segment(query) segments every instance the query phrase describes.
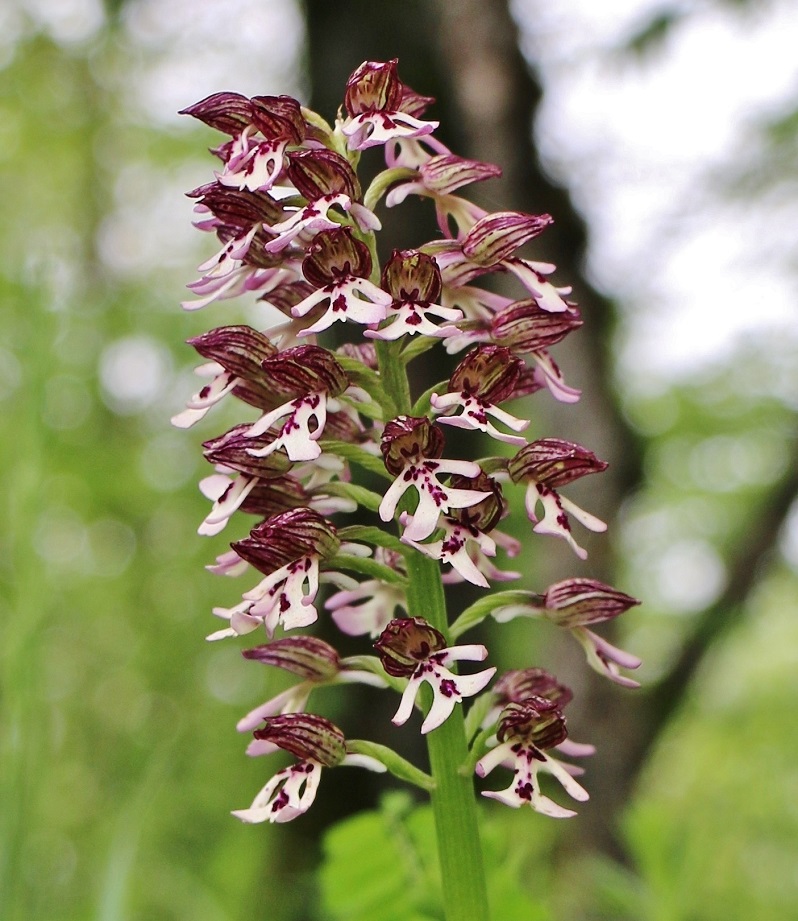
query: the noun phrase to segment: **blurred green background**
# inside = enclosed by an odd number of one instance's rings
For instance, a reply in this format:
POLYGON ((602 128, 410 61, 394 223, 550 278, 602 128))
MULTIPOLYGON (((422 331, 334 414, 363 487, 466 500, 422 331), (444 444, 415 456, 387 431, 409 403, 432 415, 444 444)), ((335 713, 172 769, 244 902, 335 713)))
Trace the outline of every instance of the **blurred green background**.
MULTIPOLYGON (((589 487, 588 508, 611 517, 610 539, 591 542, 588 568, 538 539, 523 566, 536 590, 565 573, 603 577, 646 602, 628 616, 618 641, 645 659, 636 696, 597 686, 553 635, 523 623, 491 636, 493 657, 507 667, 547 663, 583 695, 573 735, 601 748, 585 779, 595 798, 582 817, 565 824, 488 807, 491 840, 544 918, 693 921, 798 916, 798 729, 794 715, 798 676, 798 517, 791 510, 796 490, 797 332, 794 313, 723 336, 724 316, 766 314, 773 297, 794 305, 798 88, 768 96, 766 81, 744 117, 743 143, 698 170, 685 194, 710 225, 745 234, 763 296, 736 306, 708 260, 700 282, 724 292, 686 320, 666 311, 669 274, 656 261, 688 223, 653 226, 646 264, 631 264, 601 241, 608 193, 599 170, 582 169, 589 153, 556 140, 569 128, 551 109, 573 46, 579 3, 559 25, 533 3, 490 2, 296 4, 287 2, 7 0, 0 13, 0 300, 0 390, 5 507, 0 572, 2 719, 0 726, 0 917, 6 921, 310 919, 348 917, 328 879, 323 895, 314 876, 326 825, 350 810, 375 806, 380 785, 353 775, 325 783, 312 813, 289 827, 247 827, 230 818, 229 810, 247 805, 274 765, 245 758, 235 720, 280 687, 280 678, 241 661, 238 645, 205 645, 212 605, 232 602, 238 591, 202 569, 227 542, 196 537, 206 506, 195 485, 203 470, 198 441, 224 429, 219 416, 198 434, 171 430, 168 420, 194 389, 187 336, 248 316, 226 303, 191 316, 179 310, 185 284, 213 244, 191 229, 191 205, 182 193, 210 178, 212 134, 174 112, 215 90, 296 94, 332 115, 347 74, 364 58, 400 57, 400 75, 421 92, 435 94, 457 151, 505 165, 508 197, 520 189, 527 210, 551 210, 562 229, 550 255, 591 319, 576 351, 559 353, 569 381, 585 389, 584 410, 526 405, 538 431, 576 437, 614 461, 615 478, 589 487), (670 322, 661 351, 678 353, 678 321, 688 344, 706 346, 693 363, 648 363, 670 322), (487 109, 472 90, 496 78, 487 109), (741 211, 762 221, 759 236, 737 218, 741 211), (467 56, 456 36, 471 35, 467 56)), ((640 3, 633 18, 617 9, 619 39, 592 49, 589 62, 649 80, 696 38, 689 9, 640 3)), ((708 3, 718 22, 777 27, 784 3, 708 3)), ((373 697, 349 694, 331 704, 342 721, 361 719, 373 697)), ((637 166, 615 182, 644 197, 637 166)), ((699 159, 685 131, 685 158, 699 159)), ((612 219, 625 221, 620 193, 612 219)))

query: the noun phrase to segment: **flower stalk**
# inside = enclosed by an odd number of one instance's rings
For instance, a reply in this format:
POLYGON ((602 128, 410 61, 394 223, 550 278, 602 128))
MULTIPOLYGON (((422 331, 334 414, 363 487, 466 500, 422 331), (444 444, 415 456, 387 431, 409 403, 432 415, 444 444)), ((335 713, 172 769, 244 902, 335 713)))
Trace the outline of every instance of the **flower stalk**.
MULTIPOLYGON (((436 830, 444 901, 448 918, 466 921, 485 921, 489 918, 486 883, 473 778, 462 770, 469 756, 462 708, 456 708, 448 720, 427 735, 428 752, 434 785, 431 798, 436 830)), ((413 554, 408 561, 408 605, 410 614, 424 617, 445 636, 449 633, 446 605, 439 567, 434 561, 420 554, 413 554)))

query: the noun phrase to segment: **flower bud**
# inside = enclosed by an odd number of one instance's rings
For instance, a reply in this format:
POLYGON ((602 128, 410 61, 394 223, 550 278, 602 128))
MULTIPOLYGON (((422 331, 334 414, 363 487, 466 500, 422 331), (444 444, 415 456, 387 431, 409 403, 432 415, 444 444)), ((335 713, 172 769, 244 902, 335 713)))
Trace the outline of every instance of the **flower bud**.
POLYGON ((399 416, 385 425, 380 446, 386 468, 392 475, 398 475, 408 463, 415 463, 425 459, 442 457, 445 439, 441 430, 426 417, 399 416))
POLYGON ((235 427, 224 434, 203 442, 204 456, 211 464, 223 466, 249 476, 266 479, 280 477, 288 471, 292 465, 286 454, 282 450, 263 457, 253 456, 249 450, 254 446, 259 447, 264 438, 256 439, 246 436, 251 426, 248 424, 242 424, 235 427))
POLYGON ((613 619, 641 602, 597 580, 582 578, 572 578, 557 583, 549 587, 544 596, 545 615, 561 627, 570 628, 603 622, 613 619))
POLYGON ((270 384, 276 389, 284 393, 298 396, 323 391, 332 397, 339 396, 349 385, 349 380, 345 372, 332 353, 326 349, 313 345, 304 345, 286 349, 265 359, 261 365, 270 384))
POLYGON ((543 310, 534 299, 526 299, 512 304, 496 314, 492 322, 492 339, 501 345, 505 345, 522 354, 541 350, 560 342, 567 334, 583 325, 580 314, 575 308, 557 312, 543 310))
POLYGON ((399 618, 391 621, 374 644, 386 672, 393 677, 412 677, 419 663, 425 661, 431 655, 446 648, 446 642, 443 635, 422 618, 399 618))
POLYGON ((270 742, 298 757, 302 761, 314 761, 326 767, 339 765, 346 755, 344 733, 328 719, 316 715, 303 713, 293 713, 276 716, 266 719, 262 728, 253 732, 255 739, 270 742))
POLYGON ((252 122, 252 107, 248 98, 238 93, 226 92, 219 92, 211 95, 180 111, 179 114, 186 114, 196 118, 209 126, 232 136, 236 136, 252 122))
POLYGON ((324 230, 316 234, 302 263, 302 271, 308 282, 318 289, 335 283, 342 278, 353 276, 367 278, 371 272, 372 262, 368 247, 353 236, 350 227, 341 227, 340 229, 324 230))
MULTIPOLYGON (((273 224, 282 219, 283 213, 279 204, 266 192, 232 188, 216 182, 201 186, 187 193, 187 197, 197 199, 198 205, 208 209, 222 226, 216 231, 225 241, 228 237, 224 229, 235 228, 234 236, 239 236, 249 231, 254 224, 260 223, 273 224)), ((278 263, 278 257, 272 257, 273 265, 278 263)))
POLYGON ((395 301, 402 302, 429 303, 438 301, 442 288, 441 274, 436 262, 431 256, 416 250, 395 250, 383 269, 381 283, 383 288, 391 294, 395 301))
POLYGON ((312 636, 301 636, 297 637, 286 637, 249 649, 243 650, 242 654, 245 658, 254 660, 266 665, 276 666, 304 679, 316 682, 328 681, 335 677, 342 669, 340 657, 334 648, 324 641, 312 636))
POLYGON ((468 353, 456 367, 449 381, 449 391, 455 393, 464 391, 477 397, 486 403, 497 404, 509 398, 515 391, 524 365, 522 360, 515 357, 509 349, 495 345, 480 345, 468 353))
POLYGON ((475 223, 463 239, 462 248, 464 254, 469 260, 482 266, 493 266, 512 255, 521 245, 537 236, 553 221, 549 214, 533 215, 520 212, 506 211, 489 213, 475 223))
POLYGON ((348 161, 339 154, 326 148, 292 152, 288 156, 288 175, 299 193, 311 203, 326 195, 341 193, 348 195, 352 200, 359 200, 362 196, 359 181, 348 161))
POLYGON ((252 122, 267 140, 285 139, 291 144, 300 144, 305 135, 305 123, 299 102, 292 97, 285 95, 278 96, 253 96, 250 101, 252 116, 252 122))
POLYGON ((561 743, 567 738, 567 732, 565 719, 557 703, 542 697, 533 696, 521 702, 512 702, 507 705, 500 715, 497 732, 497 737, 500 742, 516 739, 532 743, 537 749, 549 749, 561 743))
POLYGON ((502 171, 499 166, 489 163, 461 158, 453 154, 444 154, 431 157, 420 166, 419 171, 425 187, 439 194, 449 194, 461 187, 470 183, 500 176, 502 171))
POLYGON ((554 438, 546 438, 527 444, 508 462, 508 470, 514 483, 529 479, 551 489, 556 489, 589 474, 601 472, 607 468, 608 464, 598 459, 591 451, 577 444, 554 438))
POLYGON ((290 510, 271 517, 252 530, 248 537, 231 545, 238 555, 265 575, 299 559, 312 556, 327 559, 335 555, 340 545, 335 528, 323 517, 311 509, 303 507, 290 510))
POLYGON ((226 370, 244 379, 257 379, 262 377, 261 363, 276 354, 277 350, 267 335, 246 325, 236 325, 216 328, 188 340, 188 344, 192 345, 200 355, 219 364, 226 370))

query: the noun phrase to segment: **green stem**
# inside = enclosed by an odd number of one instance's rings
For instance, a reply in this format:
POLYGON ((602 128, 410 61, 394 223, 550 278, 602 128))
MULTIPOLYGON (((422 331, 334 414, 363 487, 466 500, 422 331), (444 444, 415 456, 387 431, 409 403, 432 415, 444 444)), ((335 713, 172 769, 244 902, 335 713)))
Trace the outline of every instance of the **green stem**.
MULTIPOLYGON (((472 777, 461 772, 462 766, 468 763, 468 749, 462 707, 458 706, 445 722, 427 735, 428 752, 434 786, 431 795, 438 847, 444 910, 447 921, 488 921, 489 915, 477 810, 472 777)), ((411 616, 423 617, 450 641, 445 597, 438 562, 416 552, 407 554, 408 585, 407 592, 408 611, 411 616)), ((393 398, 398 413, 409 414, 412 403, 406 368, 395 350, 398 343, 376 342, 378 361, 386 392, 393 398)))
MULTIPOLYGON (((431 771, 436 786, 431 795, 437 837, 446 921, 487 921, 489 915, 477 811, 472 776, 461 773, 460 768, 469 761, 462 707, 458 706, 442 725, 428 734, 427 740, 431 771)), ((416 553, 408 556, 409 584, 407 594, 409 613, 413 616, 422 616, 434 627, 448 637, 446 606, 438 562, 416 553)))

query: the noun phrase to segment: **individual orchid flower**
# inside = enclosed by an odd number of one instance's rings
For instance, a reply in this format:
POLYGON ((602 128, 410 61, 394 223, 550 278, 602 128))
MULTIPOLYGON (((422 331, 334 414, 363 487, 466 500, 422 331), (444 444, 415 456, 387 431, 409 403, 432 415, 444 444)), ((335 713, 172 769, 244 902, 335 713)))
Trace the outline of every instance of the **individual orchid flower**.
POLYGON ((336 397, 348 387, 349 379, 331 352, 317 346, 306 345, 287 349, 264 360, 262 366, 267 379, 277 391, 300 393, 296 397, 270 410, 251 426, 248 433, 251 438, 262 436, 281 420, 285 419, 275 437, 268 439, 264 446, 251 448, 249 453, 256 457, 264 457, 276 450, 284 449, 291 461, 308 461, 316 459, 322 451, 317 442, 323 433, 326 421, 328 397, 336 397))
MULTIPOLYGON (((271 453, 268 457, 256 459, 249 452, 252 442, 248 437, 248 426, 240 425, 217 438, 204 442, 205 458, 215 464, 218 471, 199 482, 202 493, 215 504, 200 526, 198 533, 211 536, 223 530, 232 514, 238 509, 244 506, 255 491, 263 492, 264 488, 272 495, 290 495, 288 508, 306 504, 307 496, 298 481, 292 495, 285 476, 292 464, 284 452, 271 453), (278 481, 272 487, 268 486, 273 481, 278 481)), ((259 510, 264 508, 264 495, 252 497, 249 505, 250 511, 256 504, 259 510)), ((270 514, 284 510, 286 506, 272 499, 270 514)))
POLYGON ((320 319, 303 331, 303 335, 316 334, 339 320, 368 325, 376 324, 385 319, 387 307, 394 301, 389 293, 380 289, 368 279, 372 263, 367 247, 353 236, 350 228, 340 227, 334 230, 324 231, 317 234, 302 265, 303 275, 317 289, 291 310, 293 317, 303 317, 319 304, 328 302, 327 310, 320 319))
POLYGON ((464 676, 455 674, 446 667, 458 661, 484 661, 488 652, 484 646, 476 644, 447 647, 443 635, 420 617, 391 620, 375 644, 386 672, 393 677, 404 677, 409 679, 397 711, 392 721, 396 725, 403 725, 409 718, 422 683, 427 682, 433 690, 433 702, 421 726, 421 733, 425 734, 440 726, 450 716, 458 702, 481 691, 495 674, 495 668, 464 676))
MULTIPOLYGON (((573 692, 543 668, 533 667, 505 672, 497 681, 491 690, 495 703, 482 722, 482 728, 491 727, 497 723, 504 708, 511 703, 523 703, 531 698, 543 698, 553 703, 562 710, 573 698, 573 692)), ((585 757, 595 754, 595 747, 589 744, 575 742, 570 737, 566 737, 551 747, 567 757, 585 757)), ((583 769, 569 763, 565 768, 573 775, 583 774, 583 769)))
POLYGON ((584 649, 588 663, 593 669, 621 686, 632 688, 639 687, 639 683, 621 673, 620 668, 636 669, 642 664, 639 658, 614 646, 587 627, 612 620, 639 603, 636 599, 597 580, 582 578, 571 578, 554 584, 541 596, 531 595, 529 602, 498 609, 493 616, 501 622, 519 614, 541 615, 558 626, 568 630, 584 649))
POLYGON ((292 820, 305 813, 314 802, 323 768, 351 765, 361 766, 374 771, 384 772, 386 767, 374 758, 360 754, 347 754, 345 737, 339 728, 323 717, 301 713, 275 716, 266 720, 262 728, 254 732, 255 739, 271 743, 299 758, 298 762, 276 773, 259 792, 249 808, 233 811, 233 815, 247 823, 271 822, 282 823, 292 820))
POLYGON ((508 463, 508 469, 513 482, 528 482, 525 501, 528 518, 536 523, 533 530, 537 533, 549 534, 564 538, 580 559, 585 559, 588 553, 577 544, 571 533, 569 513, 588 529, 597 532, 606 531, 606 524, 594 516, 584 511, 567 498, 560 496, 556 489, 586 475, 603 471, 608 465, 583 447, 560 439, 548 438, 533 442, 522 448, 508 463), (539 503, 543 506, 544 514, 540 520, 537 516, 536 508, 539 503))
POLYGON ((478 347, 467 354, 454 371, 449 382, 449 391, 441 396, 434 392, 430 399, 433 410, 441 414, 462 409, 459 415, 439 415, 438 422, 462 428, 484 432, 494 438, 505 443, 520 445, 527 443, 523 437, 502 432, 496 428, 490 420, 489 415, 514 431, 521 431, 529 425, 529 420, 521 420, 495 405, 513 395, 523 367, 522 360, 514 356, 508 348, 487 345, 478 347))
POLYGON ((315 201, 303 207, 299 207, 284 220, 263 229, 275 236, 265 247, 267 251, 274 254, 279 253, 299 238, 310 240, 320 231, 336 229, 340 226, 339 222, 328 217, 328 212, 336 206, 344 212, 348 211, 351 205, 351 198, 342 193, 323 196, 315 201))
POLYGON ((359 180, 348 160, 334 151, 325 148, 294 151, 289 155, 288 176, 299 193, 311 204, 324 200, 325 196, 344 195, 350 200, 347 206, 343 202, 340 206, 352 216, 361 231, 372 231, 381 229, 381 223, 375 214, 362 203, 362 194, 359 180))
MULTIPOLYGON (((488 578, 496 573, 495 567, 486 565, 487 559, 496 555, 496 541, 489 535, 506 512, 507 507, 499 483, 481 470, 476 477, 454 476, 451 484, 459 489, 472 489, 483 493, 483 499, 442 519, 439 530, 443 529, 443 536, 439 539, 423 543, 408 539, 406 531, 401 539, 431 558, 450 564, 454 573, 461 578, 481 587, 489 587, 488 578)), ((517 573, 501 573, 500 578, 517 577, 517 573)), ((404 524, 408 513, 403 513, 399 521, 404 524)))
POLYGON ((392 207, 404 201, 408 195, 413 194, 432 198, 435 204, 438 223, 442 233, 447 237, 450 232, 449 222, 452 217, 463 234, 486 212, 464 199, 451 195, 454 191, 473 182, 481 181, 501 175, 501 169, 497 165, 463 158, 448 152, 428 157, 418 164, 418 172, 416 177, 395 184, 386 196, 386 207, 392 207))
POLYGON ((187 409, 171 418, 172 424, 180 428, 188 428, 204 417, 210 409, 230 393, 247 403, 262 409, 271 409, 274 405, 274 392, 262 379, 262 361, 273 356, 277 350, 268 337, 249 326, 240 325, 217 328, 187 341, 209 362, 196 369, 198 376, 211 378, 211 382, 202 387, 187 403, 187 409))
POLYGON ((497 735, 498 744, 477 762, 476 773, 483 778, 498 766, 506 764, 514 771, 513 781, 507 789, 500 791, 483 791, 483 795, 515 808, 528 805, 536 811, 551 817, 562 818, 575 815, 575 811, 562 807, 541 793, 538 775, 542 771, 553 775, 573 799, 584 802, 589 798, 587 792, 571 775, 564 765, 545 753, 544 749, 550 748, 564 741, 567 735, 564 719, 557 703, 546 698, 533 696, 520 703, 509 703, 500 717, 497 735))
POLYGON ((621 668, 635 669, 641 665, 641 659, 614 646, 587 628, 592 625, 612 620, 639 603, 636 599, 597 580, 582 578, 570 578, 554 584, 542 595, 531 593, 511 603, 497 607, 491 614, 498 622, 503 623, 517 616, 541 616, 571 633, 584 649, 589 666, 615 683, 628 688, 640 687, 638 683, 620 672, 621 668))
POLYGON ((365 62, 351 75, 347 84, 344 103, 348 117, 339 125, 350 150, 361 150, 399 138, 417 138, 431 133, 438 127, 438 122, 424 122, 403 109, 406 99, 401 82, 396 75, 396 59, 385 63, 365 62))
POLYGON ((394 250, 382 273, 382 287, 391 294, 393 299, 387 316, 388 324, 378 330, 366 330, 364 335, 370 338, 386 340, 395 340, 405 335, 424 335, 436 337, 444 337, 454 332, 456 327, 449 326, 439 327, 429 316, 436 317, 450 323, 461 319, 463 315, 460 310, 444 307, 436 303, 442 289, 440 272, 432 257, 415 250, 394 250))
POLYGON ((443 435, 426 417, 400 416, 387 424, 383 432, 381 447, 386 468, 397 477, 385 493, 379 507, 379 515, 383 521, 391 521, 403 495, 412 487, 417 493, 418 503, 414 512, 406 518, 406 525, 403 537, 410 541, 423 541, 434 532, 440 515, 455 509, 468 507, 488 497, 488 492, 442 485, 438 477, 447 474, 456 474, 474 478, 480 474, 480 467, 472 462, 442 459, 443 435))
POLYGON ((249 633, 262 624, 270 638, 279 625, 288 630, 308 626, 318 618, 314 603, 319 585, 319 565, 322 560, 334 556, 340 545, 335 529, 317 513, 308 508, 298 508, 273 516, 251 531, 249 537, 231 545, 239 556, 264 574, 265 578, 254 588, 244 593, 242 602, 231 609, 215 608, 212 613, 229 621, 231 626, 208 636, 212 640, 249 633))
MULTIPOLYGON (((473 545, 483 554, 492 558, 496 553, 496 545, 492 538, 472 526, 466 525, 450 518, 443 518, 440 524, 443 534, 439 539, 425 543, 409 539, 405 531, 402 540, 432 559, 440 560, 442 564, 448 564, 465 580, 484 588, 489 587, 489 582, 473 559, 473 545)), ((406 524, 408 517, 407 513, 403 513, 399 523, 406 524)))
POLYGON ((248 290, 257 290, 262 272, 258 267, 244 262, 255 234, 260 228, 255 224, 243 235, 225 243, 217 253, 199 265, 197 270, 203 273, 201 277, 187 286, 199 299, 183 302, 182 306, 187 310, 198 310, 214 301, 238 296, 248 290))

